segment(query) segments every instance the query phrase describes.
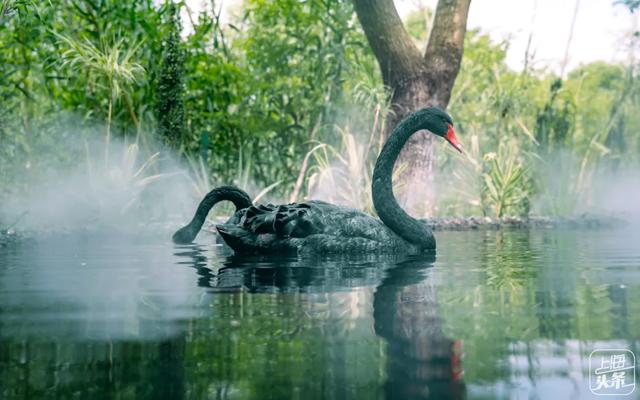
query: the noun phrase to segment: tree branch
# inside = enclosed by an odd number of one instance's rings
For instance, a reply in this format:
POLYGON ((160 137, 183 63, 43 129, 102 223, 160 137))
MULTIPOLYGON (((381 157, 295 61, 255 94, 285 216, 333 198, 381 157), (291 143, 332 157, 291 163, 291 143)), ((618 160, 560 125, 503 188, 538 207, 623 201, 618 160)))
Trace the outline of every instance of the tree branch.
POLYGON ((366 36, 380 66, 384 83, 392 88, 408 77, 414 77, 424 72, 423 62, 420 52, 405 29, 392 0, 353 0, 355 9, 366 36))
POLYGON ((463 53, 467 18, 471 0, 439 0, 437 7, 433 25, 424 57, 426 69, 432 78, 453 83, 449 85, 434 85, 445 89, 440 93, 434 93, 436 104, 444 108, 448 102, 453 84, 459 70, 463 53))

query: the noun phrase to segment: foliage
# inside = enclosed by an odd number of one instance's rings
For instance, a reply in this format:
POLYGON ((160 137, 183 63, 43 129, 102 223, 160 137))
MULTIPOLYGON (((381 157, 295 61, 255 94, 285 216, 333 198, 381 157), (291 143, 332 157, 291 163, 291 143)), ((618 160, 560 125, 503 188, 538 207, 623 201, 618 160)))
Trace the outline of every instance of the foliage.
MULTIPOLYGON (((532 212, 556 215, 569 215, 588 206, 593 188, 593 175, 598 169, 619 168, 622 157, 629 166, 638 160, 638 122, 637 72, 634 65, 595 63, 580 67, 573 71, 563 81, 547 71, 529 68, 519 73, 508 69, 505 63, 506 43, 494 43, 485 35, 473 30, 468 34, 462 66, 450 105, 461 138, 469 138, 472 144, 467 153, 467 165, 457 166, 457 187, 464 187, 466 192, 450 201, 477 205, 478 196, 484 210, 498 211, 496 201, 501 197, 493 179, 487 179, 487 171, 506 169, 512 163, 514 154, 528 154, 524 159, 519 155, 516 165, 522 166, 523 176, 517 181, 518 189, 511 192, 518 198, 527 199, 526 207, 505 210, 509 215, 524 213, 530 205, 532 212), (537 192, 536 187, 546 188, 537 192)), ((452 168, 449 153, 441 153, 443 169, 452 168)), ((450 209, 456 212, 464 208, 457 206, 450 209)))
POLYGON ((312 146, 310 139, 319 139, 325 128, 336 116, 330 109, 338 106, 342 97, 344 76, 355 66, 355 55, 363 53, 363 40, 359 32, 350 30, 351 5, 340 2, 269 2, 247 1, 240 27, 234 25, 235 29, 225 30, 220 26, 217 15, 202 14, 196 23, 193 34, 187 39, 187 96, 186 101, 188 133, 183 145, 186 151, 200 153, 219 180, 229 181, 235 176, 236 162, 242 147, 257 159, 252 164, 251 176, 259 185, 267 185, 275 181, 284 181, 288 191, 295 185, 291 171, 296 171, 300 162, 299 157, 312 146), (331 15, 327 18, 322 14, 328 10, 331 15))
MULTIPOLYGON (((379 131, 388 110, 388 90, 380 82, 378 67, 354 15, 352 3, 335 0, 279 1, 245 0, 239 14, 224 25, 216 9, 194 16, 183 2, 156 4, 151 0, 83 2, 72 0, 52 0, 45 2, 0 1, 0 81, 0 184, 2 196, 25 189, 29 176, 53 166, 73 166, 79 154, 68 143, 85 140, 97 126, 106 126, 106 136, 132 137, 151 155, 155 139, 170 136, 173 147, 184 160, 191 160, 200 192, 211 184, 235 183, 256 192, 270 187, 270 196, 295 200, 318 196, 370 210, 369 174, 381 145, 379 131), (191 29, 180 34, 179 14, 189 14, 191 29)), ((562 79, 531 61, 523 71, 513 71, 505 64, 508 41, 496 42, 480 31, 468 31, 462 65, 449 107, 466 152, 462 157, 450 151, 437 151, 439 214, 526 214, 529 208, 536 213, 569 214, 587 205, 595 174, 637 161, 640 153, 640 126, 638 68, 635 64, 594 63, 577 68, 562 79)), ((432 11, 426 8, 407 18, 408 31, 418 43, 424 43, 432 11)), ((631 36, 628 48, 637 49, 638 37, 631 36)))
POLYGON ((88 39, 80 40, 72 39, 61 35, 57 35, 69 48, 62 53, 63 67, 68 67, 75 74, 86 73, 89 81, 94 83, 95 87, 100 90, 106 90, 106 96, 115 99, 122 95, 126 97, 128 86, 139 81, 140 77, 144 72, 144 68, 138 63, 133 60, 139 44, 124 49, 124 39, 119 40, 111 45, 103 44, 100 49, 88 39))
POLYGON ((555 79, 550 86, 550 94, 548 99, 540 111, 537 112, 535 130, 535 141, 547 154, 553 151, 554 148, 561 148, 568 144, 566 141, 570 137, 572 128, 575 126, 574 115, 575 117, 574 105, 570 96, 561 96, 563 93, 561 89, 563 84, 562 79, 555 79))
POLYGON ((169 8, 169 16, 167 37, 164 43, 163 56, 158 79, 156 114, 158 126, 158 134, 163 138, 165 142, 176 147, 181 144, 185 129, 184 118, 184 54, 180 37, 182 26, 179 19, 178 8, 172 3, 169 8))

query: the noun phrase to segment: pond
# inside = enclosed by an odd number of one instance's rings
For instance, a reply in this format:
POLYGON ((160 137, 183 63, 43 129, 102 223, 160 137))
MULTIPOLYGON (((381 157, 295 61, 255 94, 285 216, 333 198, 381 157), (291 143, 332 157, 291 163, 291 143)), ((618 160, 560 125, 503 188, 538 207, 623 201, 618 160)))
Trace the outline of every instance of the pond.
POLYGON ((319 260, 238 258, 205 235, 191 246, 175 246, 165 238, 80 235, 54 237, 0 250, 0 398, 154 399, 355 398, 465 398, 474 399, 513 398, 590 398, 589 357, 595 349, 628 349, 640 357, 640 231, 624 230, 547 230, 439 232, 437 257, 369 257, 319 260))

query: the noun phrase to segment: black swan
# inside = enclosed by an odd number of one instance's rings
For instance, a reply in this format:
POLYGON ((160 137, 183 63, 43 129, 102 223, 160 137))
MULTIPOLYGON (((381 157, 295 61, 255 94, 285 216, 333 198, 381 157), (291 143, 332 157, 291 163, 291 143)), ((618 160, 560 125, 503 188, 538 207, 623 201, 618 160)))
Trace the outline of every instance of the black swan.
POLYGON ((249 196, 242 190, 232 186, 224 186, 214 189, 206 195, 199 205, 192 221, 173 235, 173 241, 178 244, 187 244, 193 241, 201 228, 210 209, 220 201, 232 201, 237 211, 227 222, 216 226, 221 238, 238 254, 265 254, 296 252, 300 254, 361 253, 365 252, 388 253, 402 252, 415 253, 436 249, 436 242, 430 227, 408 215, 399 205, 394 196, 392 186, 392 173, 395 162, 408 139, 418 130, 427 130, 436 135, 444 138, 460 152, 462 148, 455 135, 451 117, 444 111, 431 107, 414 112, 400 122, 389 137, 377 159, 372 178, 372 194, 374 206, 380 220, 358 210, 314 200, 306 202, 283 205, 253 205, 249 196))

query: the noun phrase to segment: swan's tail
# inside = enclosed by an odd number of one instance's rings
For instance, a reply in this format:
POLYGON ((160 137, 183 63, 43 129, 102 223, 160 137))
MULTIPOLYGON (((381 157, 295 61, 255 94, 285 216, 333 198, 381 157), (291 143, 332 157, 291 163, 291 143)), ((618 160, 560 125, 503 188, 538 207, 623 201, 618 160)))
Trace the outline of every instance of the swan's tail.
POLYGON ((187 244, 193 241, 200 230, 209 212, 218 202, 225 201, 230 201, 237 207, 235 211, 252 206, 252 201, 248 194, 242 190, 234 186, 221 186, 210 191, 202 200, 198 206, 194 216, 189 224, 175 232, 172 238, 173 242, 179 244, 187 244))

